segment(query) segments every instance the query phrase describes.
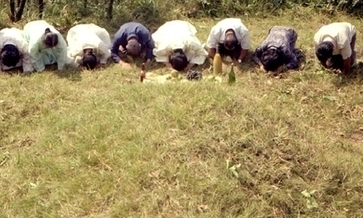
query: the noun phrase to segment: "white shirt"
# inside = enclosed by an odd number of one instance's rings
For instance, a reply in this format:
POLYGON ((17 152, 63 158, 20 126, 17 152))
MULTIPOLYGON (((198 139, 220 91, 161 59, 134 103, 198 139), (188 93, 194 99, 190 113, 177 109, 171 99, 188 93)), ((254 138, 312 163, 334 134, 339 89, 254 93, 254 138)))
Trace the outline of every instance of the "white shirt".
POLYGON ((159 27, 157 31, 151 35, 155 44, 153 51, 153 53, 157 62, 169 62, 169 56, 173 50, 178 49, 182 49, 186 56, 189 63, 200 65, 203 64, 208 54, 197 37, 196 36, 197 30, 193 25, 188 22, 179 20, 173 20, 166 23, 159 27))
POLYGON ((33 68, 38 72, 44 71, 46 63, 47 64, 57 63, 58 70, 62 70, 66 64, 67 58, 67 46, 66 42, 63 37, 61 33, 52 26, 44 20, 34 20, 36 21, 31 21, 26 24, 23 29, 24 38, 29 44, 29 49, 28 49, 33 68), (44 36, 46 28, 49 28, 51 32, 57 34, 58 38, 58 43, 55 47, 51 48, 46 48, 42 41, 42 37, 44 36))
POLYGON ((324 26, 319 29, 317 33, 316 31, 314 38, 315 49, 321 42, 328 41, 332 42, 334 47, 333 54, 334 55, 341 54, 344 60, 350 57, 352 53, 351 47, 350 45, 352 38, 356 33, 356 29, 352 24, 345 22, 336 22, 324 26))
POLYGON ((22 66, 24 72, 32 72, 33 70, 28 50, 28 43, 24 40, 23 35, 23 31, 19 29, 12 27, 14 28, 5 28, 0 31, 0 52, 4 46, 8 44, 11 44, 17 47, 18 50, 21 58, 15 67, 8 67, 2 64, 2 62, 0 66, 1 70, 8 70, 13 68, 22 66))
POLYGON ((225 39, 225 35, 226 31, 232 29, 235 33, 236 37, 238 41, 241 45, 241 48, 245 50, 249 50, 251 45, 249 33, 248 29, 244 26, 240 18, 227 18, 220 21, 214 26, 212 28, 208 37, 207 41, 206 46, 210 48, 216 48, 218 44, 219 43, 223 43, 225 39))
POLYGON ((111 55, 110 49, 111 45, 111 41, 110 36, 106 29, 100 27, 92 23, 88 24, 80 24, 73 27, 68 31, 66 39, 68 43, 68 50, 67 54, 68 58, 68 63, 77 66, 81 63, 84 49, 93 49, 93 54, 97 57, 97 61, 98 61, 102 64, 106 64, 108 59, 111 55))

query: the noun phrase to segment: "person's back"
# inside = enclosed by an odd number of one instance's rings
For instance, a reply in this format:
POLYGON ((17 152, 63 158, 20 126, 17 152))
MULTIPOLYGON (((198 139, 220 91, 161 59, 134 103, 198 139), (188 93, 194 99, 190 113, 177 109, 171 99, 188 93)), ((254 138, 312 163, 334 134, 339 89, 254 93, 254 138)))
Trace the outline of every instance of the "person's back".
POLYGON ((335 22, 330 24, 322 26, 315 34, 314 36, 314 40, 315 46, 316 46, 325 41, 330 41, 334 44, 334 48, 333 55, 338 54, 341 52, 339 50, 349 46, 351 39, 356 32, 356 30, 354 26, 347 22, 335 22))
POLYGON ((245 27, 242 22, 240 18, 226 18, 221 20, 213 27, 222 28, 222 29, 227 26, 229 28, 238 28, 242 26, 243 27, 245 27))
POLYGON ((88 24, 79 24, 69 29, 68 33, 66 38, 68 43, 71 43, 73 47, 76 43, 80 42, 83 44, 95 44, 95 42, 101 42, 105 43, 107 47, 111 47, 111 41, 110 37, 108 33, 105 29, 98 26, 92 23, 88 24))
POLYGON ((68 32, 66 38, 68 45, 68 46, 70 50, 75 52, 76 53, 72 53, 72 56, 76 55, 84 49, 93 48, 93 49, 98 48, 99 45, 102 41, 97 35, 94 30, 90 28, 88 24, 80 24, 71 28, 68 32))
POLYGON ((281 26, 275 26, 271 28, 268 35, 265 40, 267 42, 274 45, 275 46, 290 46, 292 42, 294 44, 297 38, 297 34, 296 33, 292 28, 281 26))
POLYGON ((1 38, 0 39, 4 42, 8 42, 6 41, 12 42, 14 40, 18 41, 23 40, 23 31, 17 28, 13 27, 11 28, 5 28, 1 30, 0 31, 1 34, 0 35, 1 38))
POLYGON ((174 20, 172 21, 168 21, 158 28, 156 32, 152 34, 153 38, 159 34, 163 34, 169 36, 167 37, 165 35, 165 39, 169 39, 172 40, 181 38, 185 38, 187 36, 194 36, 197 32, 196 28, 188 22, 186 21, 178 20, 174 20), (176 38, 168 38, 169 37, 178 37, 176 38))
POLYGON ((89 23, 89 28, 96 34, 107 47, 108 48, 110 48, 112 44, 109 32, 106 29, 96 25, 92 23, 90 25, 89 23))

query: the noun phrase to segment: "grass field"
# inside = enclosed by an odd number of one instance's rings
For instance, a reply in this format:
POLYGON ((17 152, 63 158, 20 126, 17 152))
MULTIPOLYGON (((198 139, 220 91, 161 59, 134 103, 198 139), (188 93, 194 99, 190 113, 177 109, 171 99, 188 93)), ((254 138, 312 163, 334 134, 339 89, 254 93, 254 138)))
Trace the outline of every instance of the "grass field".
MULTIPOLYGON (((300 70, 286 73, 280 78, 271 77, 260 71, 250 61, 238 72, 236 85, 232 86, 204 81, 198 82, 158 84, 141 84, 138 80, 138 69, 127 72, 113 64, 96 72, 76 72, 71 70, 58 73, 50 71, 28 75, 12 74, 0 74, 0 217, 218 217, 361 217, 363 213, 363 88, 361 75, 347 77, 331 74, 321 69, 314 59, 313 36, 321 25, 335 21, 349 21, 357 27, 357 57, 361 59, 363 42, 360 31, 363 27, 360 20, 337 14, 333 17, 310 12, 306 10, 277 17, 256 18, 246 17, 242 19, 250 31, 253 49, 263 40, 272 25, 289 25, 294 27, 300 35, 297 44, 307 55, 306 63, 300 70)), ((191 20, 198 30, 200 41, 205 41, 211 27, 217 20, 191 20)), ((153 71, 164 75, 167 71, 154 64, 153 71)), ((207 74, 208 64, 199 68, 207 74)))

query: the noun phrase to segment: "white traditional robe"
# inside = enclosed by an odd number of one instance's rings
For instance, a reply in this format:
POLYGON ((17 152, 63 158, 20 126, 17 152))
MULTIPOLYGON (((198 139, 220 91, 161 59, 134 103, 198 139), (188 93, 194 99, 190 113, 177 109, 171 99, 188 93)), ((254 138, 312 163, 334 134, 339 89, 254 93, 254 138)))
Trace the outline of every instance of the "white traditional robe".
POLYGON ((157 29, 159 30, 152 34, 152 37, 155 44, 155 48, 153 49, 153 53, 157 62, 169 62, 169 56, 173 50, 178 49, 182 49, 184 52, 189 62, 195 64, 199 65, 203 64, 208 54, 197 37, 196 36, 197 30, 193 25, 188 22, 179 20, 176 20, 167 22, 157 29))
POLYGON ((57 62, 58 70, 62 70, 67 62, 67 46, 66 42, 61 34, 52 26, 43 20, 35 20, 37 21, 32 21, 28 23, 24 26, 24 36, 25 40, 29 43, 29 48, 30 58, 33 66, 35 70, 39 72, 44 70, 46 65, 55 64, 57 62), (51 32, 56 33, 58 37, 58 43, 55 47, 51 48, 47 48, 42 41, 42 37, 44 36, 46 28, 49 28, 51 32))
POLYGON ((0 51, 2 50, 5 45, 11 44, 17 47, 18 50, 21 58, 15 67, 8 67, 2 64, 2 62, 0 66, 1 70, 8 70, 19 67, 22 67, 24 72, 32 72, 33 68, 31 63, 29 54, 28 49, 28 44, 24 39, 23 35, 23 31, 19 29, 12 27, 14 28, 5 28, 0 31, 0 51))
POLYGON ((207 39, 206 46, 209 48, 215 48, 217 47, 219 43, 223 43, 225 39, 225 35, 226 31, 232 29, 234 32, 239 44, 240 44, 242 49, 247 50, 249 50, 251 46, 249 31, 239 18, 227 18, 220 21, 214 26, 212 27, 209 35, 207 39))
POLYGON ((97 57, 97 61, 98 61, 102 64, 106 64, 111 55, 110 49, 111 45, 111 41, 110 36, 106 29, 100 27, 92 23, 90 24, 80 24, 73 27, 68 31, 66 39, 68 43, 68 63, 73 65, 77 67, 81 64, 82 60, 83 54, 84 49, 93 49, 93 53, 97 57))

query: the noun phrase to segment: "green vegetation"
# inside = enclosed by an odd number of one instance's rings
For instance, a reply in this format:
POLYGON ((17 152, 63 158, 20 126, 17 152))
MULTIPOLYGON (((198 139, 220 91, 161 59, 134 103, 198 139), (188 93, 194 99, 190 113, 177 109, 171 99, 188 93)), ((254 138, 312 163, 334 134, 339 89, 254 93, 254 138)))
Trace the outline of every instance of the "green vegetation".
POLYGON ((8 25, 10 18, 17 16, 20 10, 22 15, 20 22, 42 18, 54 21, 54 24, 60 26, 68 26, 78 22, 89 21, 95 22, 116 28, 122 23, 133 20, 136 20, 148 25, 151 29, 156 28, 167 20, 184 18, 222 17, 229 16, 254 17, 264 17, 270 15, 278 15, 286 11, 307 12, 317 12, 335 16, 336 12, 341 11, 346 12, 352 15, 361 16, 363 11, 363 0, 171 0, 167 1, 161 0, 107 0, 103 1, 99 0, 59 0, 55 1, 33 0, 12 0, 8 2, 4 1, 0 2, 1 13, 0 26, 8 25), (10 6, 13 1, 14 6, 14 10, 13 14, 10 6), (21 10, 22 1, 25 9, 21 10))
MULTIPOLYGON (((322 24, 338 21, 349 21, 359 29, 363 28, 359 20, 337 12, 330 14, 317 12, 312 6, 299 10, 279 11, 277 16, 240 16, 250 31, 254 49, 263 40, 272 25, 292 25, 300 35, 297 44, 307 55, 306 62, 299 70, 283 74, 281 78, 271 77, 249 62, 236 72, 236 83, 232 86, 227 85, 228 67, 222 84, 205 81, 184 83, 142 84, 138 81, 139 69, 124 71, 114 64, 95 72, 79 72, 68 70, 61 72, 48 71, 31 75, 13 74, 0 74, 0 217, 235 217, 360 217, 363 212, 362 160, 363 152, 363 118, 362 75, 344 77, 326 72, 315 62, 312 38, 314 33, 322 24)), ((187 19, 197 27, 199 39, 205 41, 211 27, 218 20, 202 19, 187 19)), ((73 16, 53 17, 67 10, 58 9, 53 13, 47 11, 45 18, 56 23, 73 16)), ((115 14, 108 28, 112 35, 121 23, 115 14)), ((362 37, 357 33, 357 58, 362 57, 362 37)), ((152 71, 164 75, 167 70, 154 63, 152 71)), ((81 21, 100 23, 105 21, 89 17, 81 21)), ((199 68, 207 76, 209 67, 207 63, 199 68)), ((20 26, 32 16, 26 17, 15 25, 20 26)))

